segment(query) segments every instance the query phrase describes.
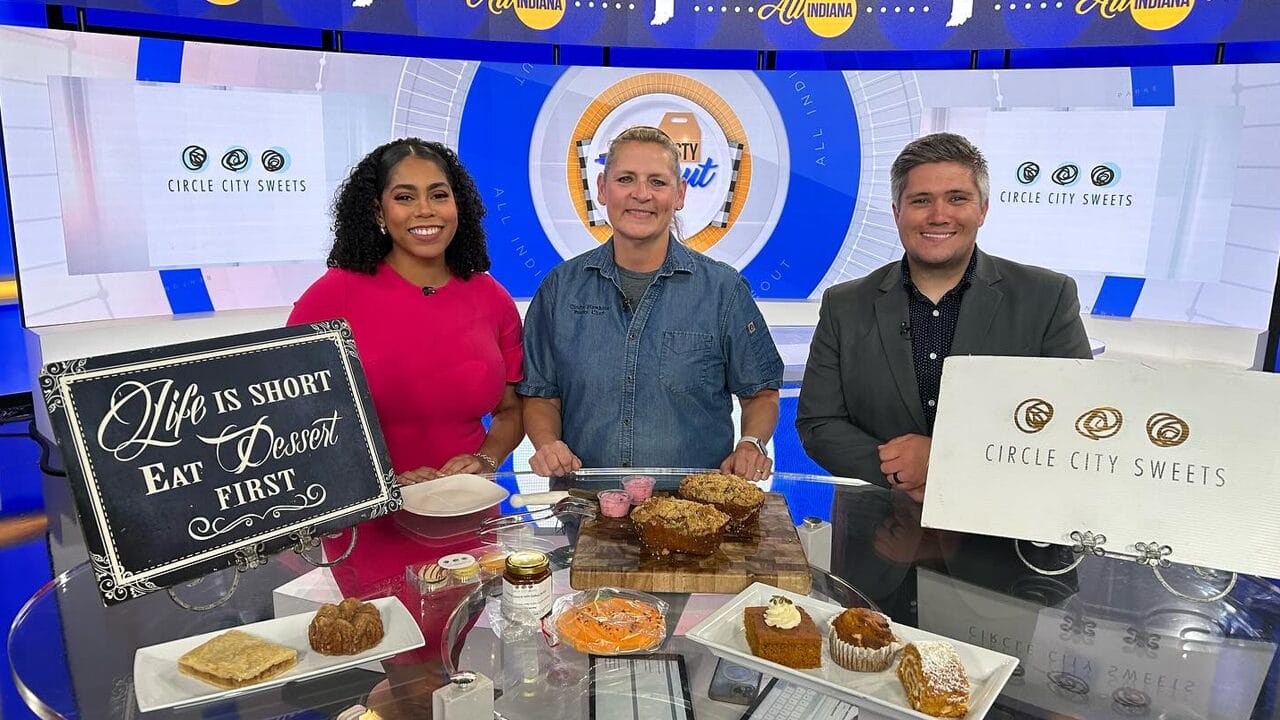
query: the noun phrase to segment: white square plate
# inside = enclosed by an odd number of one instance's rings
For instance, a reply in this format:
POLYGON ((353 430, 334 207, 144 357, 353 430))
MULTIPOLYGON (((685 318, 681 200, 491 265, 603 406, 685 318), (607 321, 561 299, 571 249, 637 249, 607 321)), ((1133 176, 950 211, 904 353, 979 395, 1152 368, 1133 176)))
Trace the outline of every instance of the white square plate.
POLYGON ((236 628, 250 634, 298 650, 298 662, 293 668, 267 681, 242 688, 226 689, 207 684, 179 672, 177 662, 183 654, 226 630, 217 631, 141 648, 135 653, 133 678, 139 709, 144 712, 166 708, 179 707, 237 696, 294 681, 312 678, 352 667, 423 646, 425 641, 419 626, 398 598, 388 597, 370 601, 381 613, 385 635, 378 645, 362 653, 349 656, 326 656, 310 649, 307 630, 315 613, 310 612, 249 624, 236 628))
POLYGON ((492 479, 470 474, 459 474, 439 478, 435 480, 402 486, 400 490, 403 500, 403 509, 413 514, 437 517, 451 517, 464 515, 498 505, 509 496, 509 492, 492 479))
MULTIPOLYGON (((912 710, 895 671, 897 660, 886 670, 879 672, 856 672, 839 667, 830 657, 827 646, 830 621, 845 608, 757 582, 744 590, 731 601, 707 617, 687 632, 688 638, 705 646, 714 654, 740 664, 861 706, 897 717, 933 720, 931 716, 912 710), (809 613, 823 637, 822 668, 806 670, 790 668, 752 655, 746 639, 742 613, 746 607, 767 605, 773 595, 786 596, 809 613)), ((968 674, 971 688, 969 710, 965 720, 982 720, 1019 663, 1014 657, 899 624, 893 623, 893 632, 904 642, 923 640, 945 640, 956 648, 968 674)))

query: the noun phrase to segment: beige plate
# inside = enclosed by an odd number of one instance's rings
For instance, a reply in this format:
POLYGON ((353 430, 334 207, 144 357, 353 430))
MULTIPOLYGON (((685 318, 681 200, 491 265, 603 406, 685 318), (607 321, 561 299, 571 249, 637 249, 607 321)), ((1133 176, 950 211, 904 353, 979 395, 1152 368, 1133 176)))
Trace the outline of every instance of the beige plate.
POLYGON ((508 497, 508 491, 493 480, 477 475, 459 474, 401 487, 401 493, 404 503, 403 509, 418 515, 440 517, 450 517, 464 515, 497 505, 508 497))

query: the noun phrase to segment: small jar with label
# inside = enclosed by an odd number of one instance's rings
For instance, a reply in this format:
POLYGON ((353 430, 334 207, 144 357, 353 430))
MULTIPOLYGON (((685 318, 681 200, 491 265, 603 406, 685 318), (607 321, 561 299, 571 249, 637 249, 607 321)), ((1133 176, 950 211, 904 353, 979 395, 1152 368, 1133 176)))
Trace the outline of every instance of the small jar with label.
POLYGON ((552 576, 547 555, 538 551, 527 550, 511 553, 507 558, 504 574, 501 606, 503 616, 516 623, 535 624, 551 611, 552 604, 552 576))

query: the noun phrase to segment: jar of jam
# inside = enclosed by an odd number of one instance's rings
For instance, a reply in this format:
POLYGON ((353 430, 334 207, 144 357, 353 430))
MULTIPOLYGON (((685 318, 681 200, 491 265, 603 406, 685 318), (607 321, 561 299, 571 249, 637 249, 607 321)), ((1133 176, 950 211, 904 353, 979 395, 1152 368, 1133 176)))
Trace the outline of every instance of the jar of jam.
POLYGON ((550 612, 552 604, 552 576, 547 555, 539 551, 525 550, 511 553, 507 558, 503 575, 502 614, 513 622, 533 624, 550 612))

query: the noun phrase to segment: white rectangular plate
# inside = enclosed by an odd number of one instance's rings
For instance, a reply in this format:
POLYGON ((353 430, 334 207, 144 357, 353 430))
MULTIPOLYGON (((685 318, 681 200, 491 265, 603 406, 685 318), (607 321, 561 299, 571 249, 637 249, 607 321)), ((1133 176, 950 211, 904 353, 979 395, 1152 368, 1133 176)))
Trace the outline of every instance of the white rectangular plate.
POLYGON ((139 709, 143 712, 166 708, 180 707, 237 696, 295 681, 317 677, 423 646, 425 641, 419 626, 398 598, 388 597, 370 601, 381 613, 385 635, 378 645, 362 653, 349 656, 327 656, 311 650, 308 639, 308 627, 315 613, 310 612, 249 624, 236 628, 260 638, 296 649, 298 653, 298 663, 285 673, 260 683, 242 688, 226 689, 207 684, 179 672, 177 662, 182 655, 215 636, 224 633, 226 629, 141 648, 135 653, 133 677, 139 709))
MULTIPOLYGON (((756 582, 738 594, 729 602, 688 631, 687 638, 705 646, 714 654, 734 662, 844 700, 897 717, 931 720, 931 716, 912 710, 895 672, 896 660, 887 670, 879 672, 855 672, 840 667, 831 659, 826 644, 831 620, 845 608, 756 582), (744 608, 754 606, 766 606, 773 595, 787 597, 806 610, 816 623, 823 637, 822 668, 805 670, 790 668, 752 655, 746 639, 743 618, 744 608)), ((945 640, 956 648, 968 674, 971 686, 970 707, 966 720, 982 720, 1019 663, 1014 657, 899 624, 893 623, 894 633, 905 642, 921 640, 945 640)))

